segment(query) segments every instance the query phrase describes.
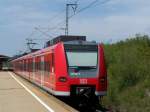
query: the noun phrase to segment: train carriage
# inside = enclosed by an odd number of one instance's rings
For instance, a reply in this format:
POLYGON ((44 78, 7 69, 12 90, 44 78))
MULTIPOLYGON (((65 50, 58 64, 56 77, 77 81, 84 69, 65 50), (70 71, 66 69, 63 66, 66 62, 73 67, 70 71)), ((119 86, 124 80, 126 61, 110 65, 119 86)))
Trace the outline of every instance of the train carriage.
POLYGON ((82 36, 82 38, 75 36, 73 37, 60 37, 56 38, 52 41, 51 42, 49 47, 42 49, 33 53, 30 53, 26 55, 16 59, 12 60, 12 63, 14 68, 14 72, 32 82, 43 88, 47 91, 48 91, 52 94, 58 96, 70 96, 74 95, 78 96, 86 93, 91 92, 91 94, 95 94, 97 96, 102 96, 106 94, 107 88, 107 72, 106 72, 104 56, 103 48, 102 44, 100 44, 93 42, 87 42, 82 36))

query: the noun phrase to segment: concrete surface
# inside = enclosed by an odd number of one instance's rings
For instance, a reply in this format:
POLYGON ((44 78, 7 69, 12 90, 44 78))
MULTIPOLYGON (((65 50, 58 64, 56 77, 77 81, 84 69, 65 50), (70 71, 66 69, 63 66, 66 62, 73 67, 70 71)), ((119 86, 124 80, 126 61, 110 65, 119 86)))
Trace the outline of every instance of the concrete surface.
MULTIPOLYGON (((13 78, 8 72, 0 72, 0 112, 50 112, 39 102, 28 92, 14 79, 13 78)), ((49 94, 32 84, 18 76, 13 73, 12 72, 13 76, 14 76, 30 90, 39 98, 55 112, 76 112, 76 110, 75 110, 69 106, 65 104, 49 94)))

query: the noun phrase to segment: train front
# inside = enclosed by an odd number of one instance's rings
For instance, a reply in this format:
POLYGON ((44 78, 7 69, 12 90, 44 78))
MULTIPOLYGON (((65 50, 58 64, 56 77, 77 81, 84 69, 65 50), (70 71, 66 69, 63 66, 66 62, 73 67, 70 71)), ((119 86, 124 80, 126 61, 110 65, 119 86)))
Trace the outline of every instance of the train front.
POLYGON ((76 42, 69 43, 64 43, 64 47, 66 55, 67 66, 68 74, 69 75, 67 78, 69 82, 68 82, 70 86, 70 95, 73 96, 89 96, 87 97, 94 96, 102 96, 106 94, 107 86, 107 75, 105 65, 103 49, 102 45, 100 45, 96 43, 88 42, 78 41, 76 42))

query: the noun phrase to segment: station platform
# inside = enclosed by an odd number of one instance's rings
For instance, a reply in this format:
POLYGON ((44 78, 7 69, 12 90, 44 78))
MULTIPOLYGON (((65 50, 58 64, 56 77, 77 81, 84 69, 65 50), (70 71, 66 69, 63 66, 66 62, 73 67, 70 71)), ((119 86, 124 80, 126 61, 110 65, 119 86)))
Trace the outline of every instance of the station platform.
POLYGON ((18 76, 11 72, 0 72, 0 112, 77 112, 76 110, 64 103, 52 96, 46 92, 37 87, 26 80, 18 76))

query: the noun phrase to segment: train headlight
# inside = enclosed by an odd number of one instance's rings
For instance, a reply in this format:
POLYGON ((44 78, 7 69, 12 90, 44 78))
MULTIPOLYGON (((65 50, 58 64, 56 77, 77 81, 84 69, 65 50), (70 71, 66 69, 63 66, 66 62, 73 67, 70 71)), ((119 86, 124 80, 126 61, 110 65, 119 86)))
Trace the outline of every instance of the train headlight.
POLYGON ((102 83, 105 83, 106 79, 105 81, 106 78, 104 77, 100 79, 101 84, 102 83))
POLYGON ((67 78, 65 77, 60 77, 59 80, 61 82, 67 82, 67 78))

